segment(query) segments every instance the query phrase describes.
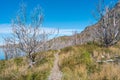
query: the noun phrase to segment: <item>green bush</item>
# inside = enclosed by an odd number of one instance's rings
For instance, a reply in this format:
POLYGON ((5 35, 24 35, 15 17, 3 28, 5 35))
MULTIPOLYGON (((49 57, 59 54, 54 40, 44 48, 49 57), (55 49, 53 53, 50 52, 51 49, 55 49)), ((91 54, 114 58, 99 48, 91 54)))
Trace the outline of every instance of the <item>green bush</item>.
POLYGON ((74 48, 72 47, 67 47, 61 50, 64 52, 68 52, 72 50, 74 50, 74 48))
POLYGON ((18 66, 22 65, 23 59, 24 58, 15 58, 14 61, 17 66, 18 66))
POLYGON ((0 71, 1 73, 2 69, 6 69, 4 68, 6 67, 5 60, 1 60, 3 61, 0 61, 0 71))
POLYGON ((92 60, 91 61, 90 53, 86 51, 85 51, 81 54, 80 59, 81 63, 88 65, 91 64, 92 60))

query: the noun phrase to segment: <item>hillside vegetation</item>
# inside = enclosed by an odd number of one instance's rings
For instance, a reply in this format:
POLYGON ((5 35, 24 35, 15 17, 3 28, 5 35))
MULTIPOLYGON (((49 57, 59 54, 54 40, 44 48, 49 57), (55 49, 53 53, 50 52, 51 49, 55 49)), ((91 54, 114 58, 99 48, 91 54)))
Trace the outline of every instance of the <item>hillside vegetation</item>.
POLYGON ((36 53, 37 59, 36 57, 37 62, 34 66, 33 68, 28 68, 28 63, 25 61, 27 60, 26 57, 23 57, 12 59, 5 61, 6 60, 0 61, 0 80, 48 80, 49 75, 54 63, 54 58, 55 60, 54 53, 55 55, 58 51, 59 53, 59 66, 60 70, 62 73, 62 80, 120 80, 119 72, 120 74, 119 66, 119 62, 113 63, 115 62, 105 63, 99 63, 95 62, 98 60, 102 60, 113 59, 115 55, 119 56, 120 51, 119 49, 120 43, 117 44, 111 47, 107 48, 102 47, 94 43, 90 42, 89 43, 82 45, 78 45, 64 48, 60 50, 50 50, 46 52, 38 53, 36 53), (39 57, 42 53, 44 56, 45 57, 41 60, 39 60, 39 57), (102 57, 103 55, 107 57, 102 57), (106 55, 110 55, 109 57, 106 55))
POLYGON ((0 80, 120 80, 120 74, 119 76, 120 70, 119 71, 120 63, 120 0, 114 7, 112 6, 104 6, 104 0, 99 0, 96 13, 98 18, 97 23, 91 26, 86 27, 81 33, 77 33, 77 31, 73 32, 73 35, 69 36, 62 36, 57 37, 57 32, 58 32, 59 35, 59 30, 57 31, 51 31, 52 30, 45 31, 41 29, 42 21, 43 23, 43 18, 44 16, 41 8, 39 7, 35 8, 32 12, 33 12, 32 15, 24 14, 26 13, 25 4, 21 5, 21 9, 16 13, 18 13, 16 17, 12 22, 12 33, 11 37, 5 37, 4 42, 5 42, 4 46, 0 46, 1 47, 3 47, 4 55, 5 53, 5 59, 7 60, 0 60, 0 80), (52 34, 56 34, 54 37, 52 34), (27 20, 25 19, 30 19, 31 20, 27 20))

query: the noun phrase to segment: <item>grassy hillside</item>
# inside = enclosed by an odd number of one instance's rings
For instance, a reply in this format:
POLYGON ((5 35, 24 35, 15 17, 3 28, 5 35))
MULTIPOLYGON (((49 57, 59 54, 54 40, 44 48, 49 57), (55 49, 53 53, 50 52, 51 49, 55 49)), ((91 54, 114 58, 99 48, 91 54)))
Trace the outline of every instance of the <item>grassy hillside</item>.
POLYGON ((0 80, 47 80, 47 76, 48 76, 52 67, 53 62, 54 60, 54 56, 52 55, 56 52, 54 51, 49 51, 47 52, 43 52, 43 53, 45 57, 46 58, 44 58, 40 61, 39 62, 39 57, 41 54, 42 53, 37 53, 38 61, 36 64, 35 66, 34 64, 34 68, 28 68, 28 66, 27 59, 24 57, 13 59, 6 61, 0 61, 0 80))
MULTIPOLYGON (((120 49, 119 51, 120 46, 119 43, 111 47, 107 48, 102 47, 92 43, 89 43, 85 45, 78 45, 70 47, 66 47, 66 48, 60 50, 59 55, 59 66, 63 76, 62 75, 62 80, 120 80, 119 72, 120 74, 120 72, 118 63, 97 63, 96 61, 98 60, 113 59, 113 56, 116 55, 120 55, 120 49), (109 57, 102 58, 101 55, 108 55, 109 53, 109 57)), ((38 62, 35 64, 33 68, 28 68, 27 61, 28 60, 24 57, 13 59, 6 61, 0 61, 0 80, 47 80, 51 70, 53 66, 54 58, 54 53, 55 55, 58 51, 57 50, 55 51, 51 50, 46 52, 40 53, 36 53, 38 62), (39 56, 42 54, 44 54, 45 58, 43 58, 40 62, 39 60, 39 56)))
POLYGON ((99 46, 92 44, 86 44, 88 45, 76 46, 72 47, 68 47, 62 50, 62 52, 60 54, 61 59, 60 62, 60 66, 63 73, 63 75, 64 75, 62 80, 119 80, 120 78, 119 74, 120 70, 119 69, 119 65, 114 63, 106 63, 100 64, 96 63, 97 58, 98 59, 102 59, 100 55, 104 53, 106 54, 110 54, 111 57, 110 58, 112 58, 112 56, 116 54, 117 53, 115 52, 120 53, 120 51, 118 47, 118 45, 114 46, 115 47, 106 48, 102 48, 99 46), (92 57, 94 57, 94 55, 95 55, 96 55, 96 59, 92 57), (92 54, 93 56, 91 56, 92 54))

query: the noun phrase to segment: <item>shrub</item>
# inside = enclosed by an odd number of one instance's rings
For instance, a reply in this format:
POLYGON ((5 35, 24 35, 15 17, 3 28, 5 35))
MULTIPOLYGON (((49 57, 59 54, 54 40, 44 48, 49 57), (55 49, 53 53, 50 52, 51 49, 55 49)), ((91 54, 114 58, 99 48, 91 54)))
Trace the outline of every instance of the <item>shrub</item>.
POLYGON ((23 59, 24 58, 15 58, 14 61, 17 66, 18 66, 22 65, 23 59))

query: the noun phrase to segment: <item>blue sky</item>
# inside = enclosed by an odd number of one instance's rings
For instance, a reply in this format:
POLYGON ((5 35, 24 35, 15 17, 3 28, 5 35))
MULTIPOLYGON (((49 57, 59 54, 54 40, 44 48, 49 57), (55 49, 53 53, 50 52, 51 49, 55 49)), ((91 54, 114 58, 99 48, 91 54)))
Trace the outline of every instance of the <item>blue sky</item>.
MULTIPOLYGON (((31 12, 32 9, 38 5, 40 5, 42 7, 44 14, 44 16, 43 27, 48 28, 57 28, 61 29, 61 33, 63 30, 65 35, 71 34, 66 31, 69 31, 76 30, 80 31, 84 29, 87 26, 91 25, 95 23, 95 21, 92 15, 92 11, 95 10, 95 7, 98 1, 99 0, 0 0, 0 41, 1 39, 0 45, 2 41, 2 37, 4 34, 8 34, 8 36, 10 31, 9 29, 11 21, 16 15, 17 12, 19 8, 20 3, 24 2, 27 6, 27 11, 30 12, 31 12)), ((107 4, 111 2, 109 1, 114 1, 116 2, 118 0, 105 0, 106 5, 107 4)))
POLYGON ((92 9, 94 9, 95 3, 98 1, 96 0, 92 0, 94 1, 88 0, 1 0, 0 5, 0 11, 1 9, 0 13, 1 13, 0 18, 0 20, 1 18, 0 23, 10 23, 11 19, 15 17, 16 13, 19 8, 19 4, 23 1, 27 4, 27 8, 30 13, 30 9, 31 9, 39 4, 42 8, 45 16, 44 21, 44 23, 42 23, 46 26, 55 27, 68 28, 66 27, 70 28, 73 28, 74 27, 70 24, 75 25, 74 28, 75 28, 79 29, 81 25, 82 28, 85 24, 89 24, 90 19, 92 21, 93 19, 91 15, 92 9))

